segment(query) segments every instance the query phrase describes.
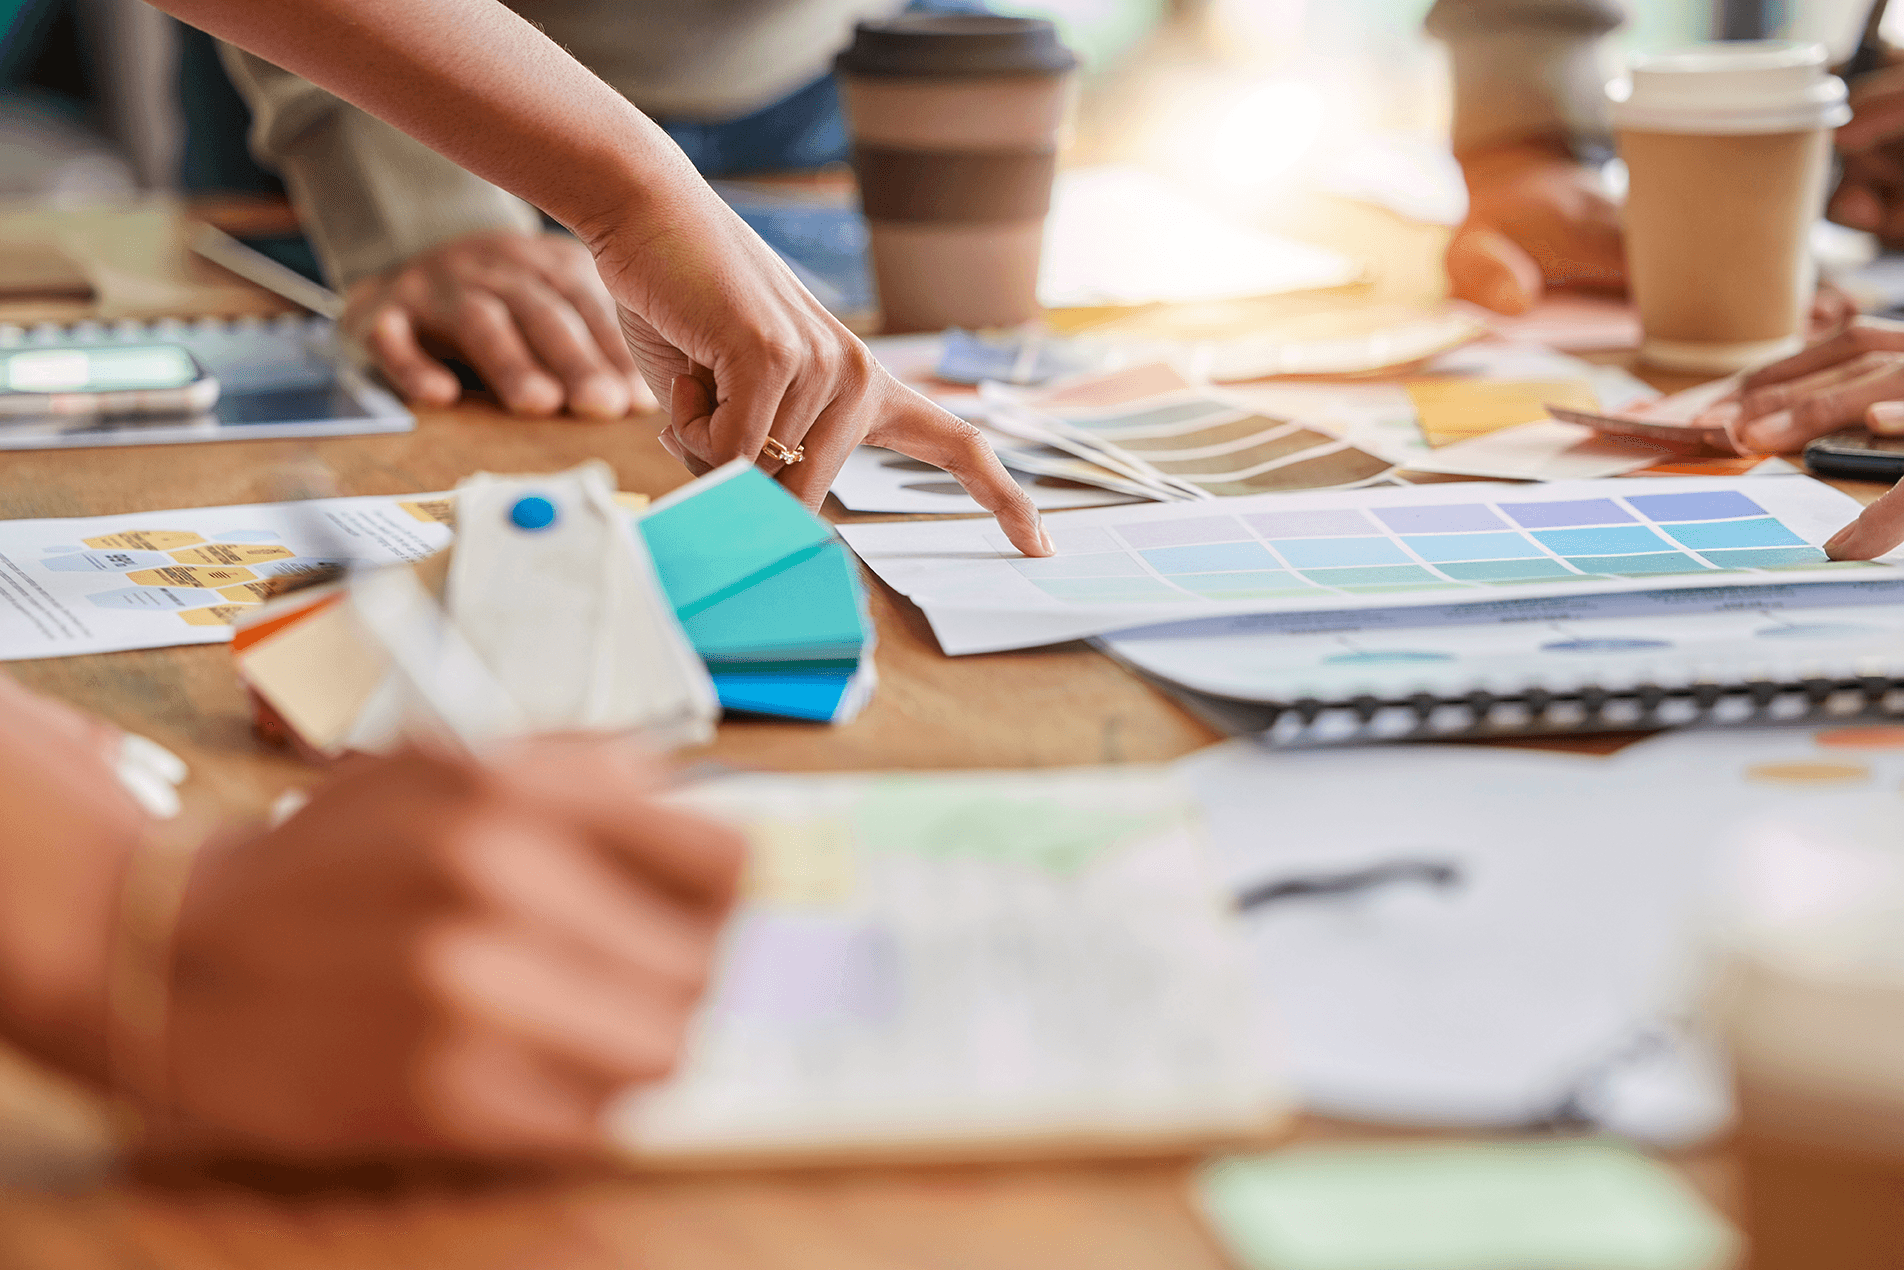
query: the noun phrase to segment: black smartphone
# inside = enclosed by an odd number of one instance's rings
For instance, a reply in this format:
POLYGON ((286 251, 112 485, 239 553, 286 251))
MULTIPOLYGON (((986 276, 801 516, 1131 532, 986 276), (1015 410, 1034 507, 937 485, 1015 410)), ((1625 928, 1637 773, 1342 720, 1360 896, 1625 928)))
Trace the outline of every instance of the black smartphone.
POLYGON ((1803 456, 1810 470, 1820 476, 1894 483, 1904 477, 1904 436, 1876 436, 1861 427, 1839 431, 1813 441, 1804 448, 1803 456))

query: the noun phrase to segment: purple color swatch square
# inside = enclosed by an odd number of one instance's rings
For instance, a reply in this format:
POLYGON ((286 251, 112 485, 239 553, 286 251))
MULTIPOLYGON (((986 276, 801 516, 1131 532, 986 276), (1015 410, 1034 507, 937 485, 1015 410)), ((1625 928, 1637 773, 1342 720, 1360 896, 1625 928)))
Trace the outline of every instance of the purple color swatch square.
POLYGON ((1376 516, 1396 533, 1427 533, 1486 531, 1502 529, 1505 523, 1492 509, 1483 505, 1457 504, 1414 507, 1394 507, 1373 509, 1376 516))
POLYGON ((1655 521, 1711 520, 1741 517, 1757 517, 1766 515, 1764 509, 1752 499, 1737 491, 1720 490, 1665 494, 1628 496, 1627 502, 1655 521))
POLYGON ((1209 516, 1179 519, 1123 523, 1115 526, 1121 537, 1134 548, 1166 547, 1249 540, 1251 536, 1233 516, 1209 516))
POLYGON ((1243 518, 1266 539, 1368 535, 1378 530, 1361 512, 1351 509, 1319 509, 1311 511, 1289 511, 1252 514, 1243 518))
POLYGON ((1527 529, 1540 528, 1632 523, 1636 518, 1609 499, 1586 499, 1535 503, 1501 504, 1499 509, 1527 529))

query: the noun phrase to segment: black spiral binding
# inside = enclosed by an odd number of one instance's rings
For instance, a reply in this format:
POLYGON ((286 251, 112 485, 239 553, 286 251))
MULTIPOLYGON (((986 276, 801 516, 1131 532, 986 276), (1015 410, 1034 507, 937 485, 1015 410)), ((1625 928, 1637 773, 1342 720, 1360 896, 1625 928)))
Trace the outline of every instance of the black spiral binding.
POLYGON ((1587 734, 1676 727, 1893 720, 1904 718, 1904 679, 1880 676, 1729 683, 1704 682, 1676 687, 1642 685, 1616 690, 1589 687, 1559 692, 1534 689, 1502 696, 1479 690, 1459 697, 1422 693, 1403 698, 1364 696, 1341 702, 1309 698, 1277 703, 1250 702, 1204 694, 1147 674, 1149 680, 1211 726, 1229 734, 1252 736, 1272 748, 1291 749, 1374 743, 1587 734))

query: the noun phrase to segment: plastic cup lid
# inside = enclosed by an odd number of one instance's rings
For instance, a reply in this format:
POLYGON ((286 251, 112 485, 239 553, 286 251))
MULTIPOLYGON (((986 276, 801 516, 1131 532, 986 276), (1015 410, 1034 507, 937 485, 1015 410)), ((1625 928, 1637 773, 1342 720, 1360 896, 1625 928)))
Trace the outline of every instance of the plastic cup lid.
POLYGON ((1073 70, 1078 61, 1060 40, 1055 25, 1048 20, 980 14, 909 14, 879 21, 859 21, 853 43, 836 58, 836 69, 849 75, 942 78, 982 77, 1000 75, 1057 75, 1073 70))
POLYGON ((1632 60, 1628 77, 1608 86, 1613 126, 1618 129, 1705 134, 1757 134, 1839 127, 1850 118, 1844 82, 1828 72, 1828 53, 1823 45, 1780 41, 1738 41, 1707 44, 1632 60))

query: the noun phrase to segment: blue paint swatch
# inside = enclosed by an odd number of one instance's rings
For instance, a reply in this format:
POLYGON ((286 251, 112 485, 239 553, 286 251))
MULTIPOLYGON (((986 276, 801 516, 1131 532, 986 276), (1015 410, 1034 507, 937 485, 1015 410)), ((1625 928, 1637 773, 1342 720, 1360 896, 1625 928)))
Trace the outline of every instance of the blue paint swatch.
POLYGON ((1257 570, 1251 571, 1204 573, 1172 576, 1172 581, 1178 585, 1200 594, 1248 592, 1300 591, 1313 590, 1298 574, 1279 570, 1257 570))
POLYGON ((1587 554, 1626 554, 1669 550, 1672 544, 1665 542, 1647 526, 1629 525, 1586 529, 1549 530, 1536 532, 1533 536, 1558 555, 1587 554))
POLYGON ((1492 560, 1442 564, 1438 566, 1441 572, 1452 578, 1464 581, 1526 581, 1578 577, 1559 562, 1545 556, 1538 559, 1516 560, 1492 560))
POLYGON ((1662 527, 1667 534, 1685 546, 1695 549, 1805 546, 1805 541, 1772 517, 1759 517, 1750 519, 1666 525, 1662 527))
POLYGON ((1705 520, 1766 515, 1765 510, 1750 498, 1736 491, 1696 491, 1684 493, 1629 496, 1626 501, 1646 515, 1657 521, 1705 520))
POLYGON ((1694 556, 1668 551, 1667 553, 1591 557, 1569 557, 1569 562, 1583 572, 1631 576, 1649 574, 1702 572, 1706 569, 1694 556))
POLYGON ((1142 577, 1146 576, 1140 564, 1125 553, 1108 553, 1012 559, 1010 563, 1020 573, 1035 581, 1043 578, 1142 577))
POLYGON ((1142 555, 1152 567, 1165 574, 1192 573, 1276 568, 1278 563, 1265 547, 1255 542, 1236 542, 1164 548, 1142 551, 1142 555))
POLYGON ((1459 504, 1415 507, 1374 508, 1374 514, 1396 533, 1447 533, 1498 530, 1506 527, 1505 522, 1492 509, 1482 505, 1459 504))
POLYGON ((1352 538, 1318 538, 1276 541, 1273 545, 1291 565, 1298 568, 1396 564, 1410 563, 1410 558, 1391 538, 1356 537, 1352 538))
POLYGON ((1709 550, 1702 553, 1709 562, 1722 568, 1753 568, 1786 567, 1827 563, 1828 557, 1817 547, 1803 546, 1798 547, 1722 550, 1709 550))
POLYGON ((1266 539, 1322 537, 1369 534, 1378 530, 1361 512, 1353 509, 1322 509, 1311 511, 1294 511, 1259 513, 1244 517, 1248 524, 1266 539))
POLYGON ((1540 528, 1631 523, 1636 518, 1608 498, 1523 504, 1501 504, 1499 509, 1525 528, 1540 528))
POLYGON ((1393 585, 1415 583, 1438 583, 1443 581, 1424 567, 1412 564, 1385 567, 1305 569, 1304 577, 1323 585, 1341 587, 1353 586, 1393 585))
POLYGON ((1456 561, 1533 558, 1542 556, 1541 550, 1521 534, 1513 532, 1465 533, 1429 536, 1409 536, 1402 541, 1422 558, 1429 561, 1456 561))
POLYGON ((1236 518, 1229 516, 1208 516, 1150 522, 1136 522, 1120 524, 1115 527, 1126 542, 1137 548, 1166 547, 1195 544, 1250 540, 1251 535, 1236 518))

